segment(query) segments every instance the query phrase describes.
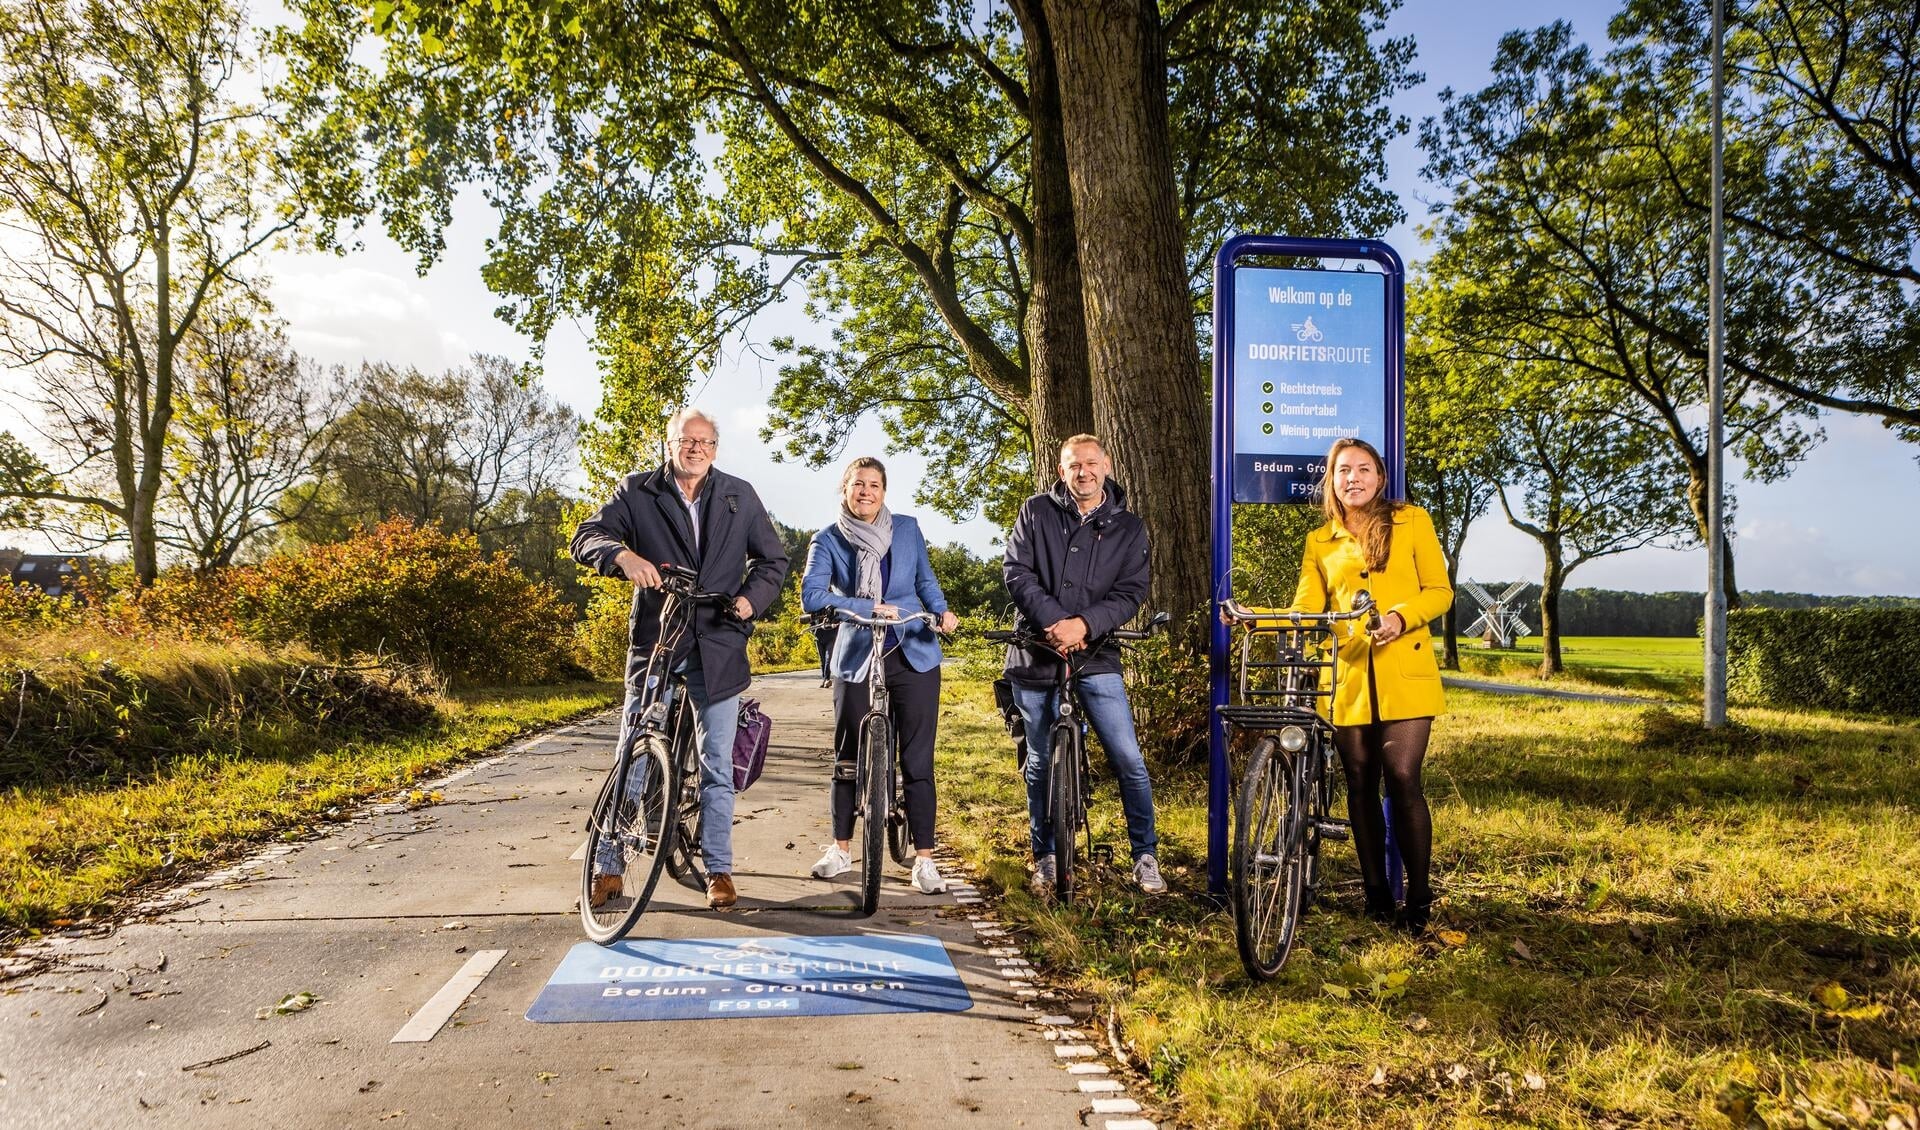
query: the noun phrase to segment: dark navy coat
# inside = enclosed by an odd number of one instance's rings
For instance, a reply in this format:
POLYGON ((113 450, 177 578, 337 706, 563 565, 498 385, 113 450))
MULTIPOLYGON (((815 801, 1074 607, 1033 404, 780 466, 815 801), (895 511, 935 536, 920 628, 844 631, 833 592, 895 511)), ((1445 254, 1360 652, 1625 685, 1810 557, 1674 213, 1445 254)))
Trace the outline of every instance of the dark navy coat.
MULTIPOLYGON (((1091 642, 1134 619, 1149 589, 1149 548, 1144 524, 1126 506, 1124 489, 1108 478, 1104 503, 1084 521, 1063 481, 1050 491, 1030 497, 1022 506, 1006 544, 1003 573, 1016 609, 1016 628, 1040 632, 1061 620, 1077 615, 1086 621, 1091 642)), ((1054 683, 1061 661, 1051 650, 1008 648, 1005 674, 1017 683, 1054 683)), ((1118 650, 1107 648, 1086 658, 1077 669, 1083 674, 1116 673, 1122 670, 1118 650)))
MULTIPOLYGON (((710 468, 700 500, 701 533, 696 552, 689 513, 666 467, 626 476, 607 503, 576 530, 570 548, 574 560, 606 576, 623 577, 615 562, 621 549, 629 549, 656 566, 667 562, 697 569, 699 589, 745 596, 758 616, 773 606, 788 567, 786 552, 757 493, 744 480, 710 468)), ((693 628, 709 698, 718 700, 743 692, 751 681, 745 647, 753 626, 734 619, 730 611, 704 604, 696 609, 693 628)), ((636 612, 631 640, 633 647, 650 650, 658 639, 662 596, 655 590, 636 589, 636 612)))

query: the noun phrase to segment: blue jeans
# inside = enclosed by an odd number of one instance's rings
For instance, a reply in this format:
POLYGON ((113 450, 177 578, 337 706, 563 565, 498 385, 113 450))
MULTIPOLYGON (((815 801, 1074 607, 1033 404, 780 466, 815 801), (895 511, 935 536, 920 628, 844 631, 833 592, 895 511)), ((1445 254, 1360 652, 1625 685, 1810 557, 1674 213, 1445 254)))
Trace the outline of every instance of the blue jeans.
MULTIPOLYGON (((1092 730, 1099 738, 1118 781, 1133 859, 1157 851, 1157 842, 1151 785, 1137 738, 1122 675, 1116 673, 1088 675, 1077 680, 1080 701, 1092 730)), ((1012 683, 1016 704, 1024 720, 1027 746, 1023 773, 1027 786, 1032 851, 1036 859, 1054 853, 1054 830, 1049 819, 1050 731, 1058 715, 1058 693, 1052 685, 1032 685, 1012 683)))
MULTIPOLYGON (((683 674, 694 706, 694 735, 699 751, 701 824, 700 849, 708 874, 730 874, 732 870, 731 831, 735 807, 732 750, 738 726, 738 695, 708 702, 699 652, 696 645, 678 671, 683 674)), ((638 709, 644 686, 647 652, 637 650, 630 652, 620 741, 625 741, 628 717, 638 709)), ((604 842, 596 857, 596 868, 603 874, 622 874, 624 863, 615 844, 611 848, 604 842)), ((638 797, 644 790, 646 761, 637 759, 628 773, 627 795, 638 797)))

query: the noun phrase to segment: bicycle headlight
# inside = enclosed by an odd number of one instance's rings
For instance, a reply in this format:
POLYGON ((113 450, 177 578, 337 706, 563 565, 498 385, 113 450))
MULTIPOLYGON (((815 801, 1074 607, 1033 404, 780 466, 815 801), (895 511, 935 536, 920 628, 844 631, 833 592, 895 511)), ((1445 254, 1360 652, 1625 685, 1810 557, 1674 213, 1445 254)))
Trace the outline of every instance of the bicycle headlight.
POLYGON ((1278 742, 1282 749, 1291 753, 1299 753, 1308 746, 1308 736, 1306 730, 1300 726, 1290 725, 1280 729, 1278 735, 1278 742))

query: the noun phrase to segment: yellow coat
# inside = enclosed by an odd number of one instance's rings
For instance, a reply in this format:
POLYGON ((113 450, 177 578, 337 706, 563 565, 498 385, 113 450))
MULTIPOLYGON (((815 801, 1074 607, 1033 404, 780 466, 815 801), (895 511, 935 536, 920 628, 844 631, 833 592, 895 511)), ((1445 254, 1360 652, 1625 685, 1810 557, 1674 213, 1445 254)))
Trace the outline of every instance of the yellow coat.
POLYGON ((1454 602, 1442 551, 1429 514, 1410 504, 1397 512, 1388 560, 1383 570, 1368 571, 1361 543, 1338 523, 1330 522, 1308 534, 1293 607, 1305 612, 1351 610, 1356 592, 1368 589, 1381 613, 1399 612, 1407 630, 1392 642, 1376 649, 1359 621, 1337 630, 1341 638, 1338 680, 1332 718, 1336 725, 1359 725, 1375 720, 1370 710, 1369 683, 1377 679, 1378 721, 1434 716, 1444 712, 1445 703, 1428 623, 1446 612, 1454 602))

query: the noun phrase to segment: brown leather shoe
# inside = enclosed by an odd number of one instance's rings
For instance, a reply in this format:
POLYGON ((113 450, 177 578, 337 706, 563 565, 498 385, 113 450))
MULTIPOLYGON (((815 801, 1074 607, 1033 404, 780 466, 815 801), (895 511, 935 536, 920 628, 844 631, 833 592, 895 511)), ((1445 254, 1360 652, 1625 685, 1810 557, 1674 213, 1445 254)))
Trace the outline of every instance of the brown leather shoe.
POLYGON ((709 906, 717 910, 729 910, 737 903, 737 894, 731 876, 725 873, 716 873, 709 877, 708 884, 709 906))
POLYGON ((590 895, 590 907, 597 909, 612 898, 620 896, 623 891, 623 879, 621 875, 613 874, 601 874, 594 878, 590 895))

